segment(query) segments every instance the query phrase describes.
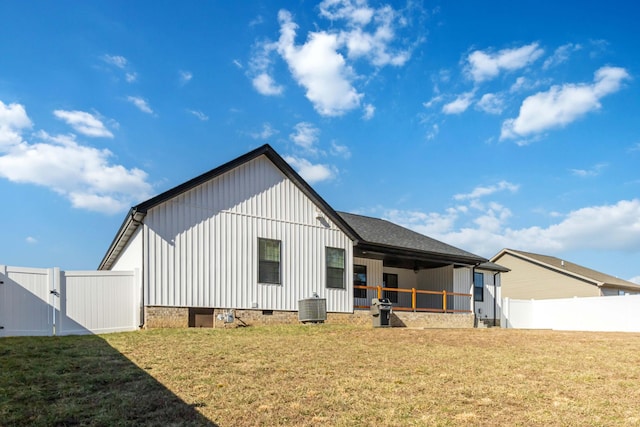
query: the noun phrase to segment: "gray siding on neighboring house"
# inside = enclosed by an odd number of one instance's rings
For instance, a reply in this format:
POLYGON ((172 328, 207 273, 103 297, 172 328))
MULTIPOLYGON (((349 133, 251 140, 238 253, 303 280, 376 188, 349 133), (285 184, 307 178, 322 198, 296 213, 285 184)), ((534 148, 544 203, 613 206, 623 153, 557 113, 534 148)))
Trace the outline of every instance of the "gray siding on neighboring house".
POLYGON ((279 310, 298 310, 298 300, 316 293, 327 300, 327 310, 333 312, 351 312, 353 308, 352 268, 353 260, 353 241, 324 215, 318 220, 319 208, 265 156, 260 156, 150 209, 144 221, 145 304, 152 306, 206 307, 279 310), (258 284, 258 238, 276 239, 281 241, 281 284, 258 284), (345 289, 327 289, 325 283, 325 246, 345 249, 345 289))
POLYGON ((578 279, 568 274, 563 274, 557 271, 533 263, 505 252, 496 262, 512 270, 502 279, 502 298, 523 299, 544 299, 578 297, 601 296, 600 289, 593 283, 578 279))

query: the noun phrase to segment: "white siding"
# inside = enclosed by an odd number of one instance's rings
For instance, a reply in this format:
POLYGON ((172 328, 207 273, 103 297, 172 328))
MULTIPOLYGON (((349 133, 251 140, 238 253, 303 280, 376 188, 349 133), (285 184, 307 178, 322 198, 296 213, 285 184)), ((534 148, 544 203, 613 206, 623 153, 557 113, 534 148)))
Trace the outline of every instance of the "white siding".
POLYGON ((139 227, 130 239, 128 243, 110 269, 114 271, 121 271, 125 270, 132 271, 138 269, 142 272, 142 227, 139 227))
POLYGON ((145 246, 146 288, 145 303, 149 305, 168 306, 211 307, 249 309, 297 310, 298 300, 316 294, 327 299, 327 310, 335 312, 351 312, 353 304, 352 274, 353 242, 337 226, 326 219, 319 220, 316 214, 319 210, 305 194, 263 155, 150 210, 145 220, 143 241, 145 246), (281 285, 259 284, 257 279, 258 259, 258 237, 281 240, 281 285), (327 246, 345 249, 345 289, 327 289, 325 285, 325 250, 327 246))
POLYGON ((486 320, 500 319, 500 307, 501 303, 500 298, 500 274, 494 275, 494 272, 476 269, 476 272, 483 273, 484 280, 483 287, 483 301, 475 301, 474 303, 476 316, 480 319, 488 319, 486 320))

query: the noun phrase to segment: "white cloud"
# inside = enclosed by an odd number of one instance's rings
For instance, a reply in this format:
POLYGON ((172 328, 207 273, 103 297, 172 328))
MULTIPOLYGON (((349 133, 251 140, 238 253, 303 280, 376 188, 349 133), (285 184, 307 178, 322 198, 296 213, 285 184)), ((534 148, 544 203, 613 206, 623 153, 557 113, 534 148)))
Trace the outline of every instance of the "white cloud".
POLYGON ((497 77, 502 70, 508 71, 512 71, 523 68, 536 60, 543 55, 544 50, 539 47, 538 43, 532 43, 521 47, 510 49, 504 49, 494 53, 477 50, 469 54, 467 58, 467 71, 471 78, 476 82, 482 82, 497 77))
POLYGON ((56 110, 52 113, 58 118, 64 121, 74 129, 75 131, 87 136, 94 137, 102 137, 113 138, 113 135, 98 118, 91 114, 86 112, 74 110, 73 111, 61 110, 56 110))
POLYGON ((242 64, 239 60, 235 59, 231 62, 239 69, 243 69, 244 68, 242 64))
POLYGON ((85 146, 77 142, 74 135, 62 135, 52 136, 44 131, 38 131, 35 135, 36 143, 23 140, 22 131, 32 126, 23 105, 11 104, 7 108, 0 100, 0 169, 0 176, 13 182, 39 185, 50 189, 69 199, 74 207, 110 213, 118 212, 129 207, 132 203, 148 197, 152 190, 145 172, 136 168, 128 169, 123 166, 111 163, 110 158, 114 155, 108 150, 85 146))
POLYGON ((311 184, 332 179, 337 173, 333 167, 322 164, 313 164, 306 159, 290 156, 286 156, 284 159, 301 175, 304 180, 311 184))
POLYGON ((315 151, 313 145, 318 141, 320 130, 314 126, 310 123, 306 122, 300 122, 294 126, 295 132, 289 135, 290 139, 297 145, 301 147, 311 151, 315 151))
POLYGON ((569 43, 559 47, 555 50, 553 55, 546 59, 543 64, 543 69, 547 69, 558 65, 563 63, 567 61, 572 53, 581 49, 582 45, 569 43))
POLYGON ((609 165, 605 163, 599 163, 595 165, 590 169, 572 169, 570 170, 573 175, 580 177, 592 177, 600 175, 603 169, 604 169, 609 165))
POLYGON ((271 125, 270 123, 264 123, 263 126, 262 130, 259 132, 252 133, 250 134, 252 138, 265 140, 278 133, 278 130, 274 129, 271 125))
POLYGON ((628 280, 628 281, 638 284, 640 284, 640 276, 637 276, 633 277, 629 279, 628 280))
POLYGON ((337 144, 334 140, 331 145, 331 154, 335 156, 338 156, 343 158, 348 159, 351 157, 351 153, 348 147, 343 145, 341 145, 337 144))
POLYGON ((282 94, 284 90, 283 86, 276 84, 272 77, 266 73, 261 73, 253 78, 252 83, 254 87, 260 94, 268 96, 278 95, 282 94))
MULTIPOLYGON (((354 67, 357 60, 364 60, 375 67, 404 65, 411 55, 411 49, 396 49, 391 46, 399 39, 395 31, 407 23, 401 13, 388 6, 377 8, 370 7, 365 0, 324 0, 318 6, 320 16, 332 20, 330 30, 323 30, 316 26, 316 31, 308 32, 303 44, 295 44, 298 27, 289 11, 283 9, 279 11, 280 37, 276 43, 259 42, 250 63, 249 75, 256 90, 263 95, 282 94, 283 88, 275 83, 271 66, 271 56, 275 51, 285 61, 294 80, 306 91, 305 95, 318 113, 324 116, 339 116, 361 107, 364 95, 354 85, 360 80, 354 67)), ((373 112, 371 104, 365 104, 363 119, 368 120, 373 112)))
POLYGON ((370 23, 375 13, 374 9, 370 8, 366 1, 332 0, 324 0, 319 4, 320 14, 323 16, 331 20, 347 20, 351 25, 358 26, 365 26, 370 23))
POLYGON ((504 108, 504 101, 502 97, 498 95, 492 93, 488 93, 483 95, 476 105, 478 109, 487 113, 497 115, 501 114, 504 108))
POLYGON ((503 122, 500 140, 513 139, 543 132, 549 129, 565 126, 589 112, 599 109, 601 105, 599 101, 603 97, 619 90, 622 82, 630 77, 625 68, 611 67, 603 67, 596 71, 593 84, 568 84, 552 86, 548 91, 535 94, 526 98, 521 105, 518 118, 510 119, 503 122))
POLYGON ((427 132, 426 138, 427 140, 431 140, 435 139, 439 132, 439 126, 438 124, 434 124, 430 127, 432 128, 427 132))
POLYGON ((373 105, 369 104, 365 104, 363 109, 364 109, 363 119, 368 120, 372 119, 374 117, 375 113, 375 108, 373 105))
POLYGON ((127 66, 128 62, 126 58, 122 56, 105 54, 102 58, 105 62, 118 68, 123 69, 127 66))
POLYGON ((446 114, 460 114, 467 110, 471 104, 474 96, 474 92, 468 92, 460 95, 453 101, 446 104, 442 107, 442 112, 446 114))
POLYGON ((189 110, 189 109, 186 111, 198 118, 199 120, 204 121, 208 121, 209 119, 209 117, 207 115, 200 111, 196 110, 189 110))
POLYGON ((147 101, 139 97, 129 96, 128 95, 127 100, 134 105, 141 111, 149 114, 153 114, 153 111, 148 104, 147 101))
POLYGON ((32 127, 32 123, 26 113, 26 111, 22 105, 13 103, 7 105, 0 101, 0 152, 4 147, 14 145, 21 142, 21 131, 32 127))
POLYGON ((443 101, 443 95, 437 95, 428 101, 423 103, 423 106, 426 108, 431 108, 434 104, 439 103, 443 101))
POLYGON ((193 77, 193 75, 192 73, 188 71, 180 70, 179 73, 179 79, 181 84, 184 85, 191 81, 193 77))
POLYGON ((454 200, 465 200, 476 199, 494 194, 498 192, 504 191, 508 191, 515 194, 519 189, 519 185, 514 184, 507 181, 500 181, 497 185, 483 186, 479 186, 473 189, 471 193, 463 194, 458 194, 454 195, 454 200))
POLYGON ((125 78, 128 83, 131 83, 136 81, 138 76, 137 73, 133 72, 129 72, 125 74, 125 78))
POLYGON ((321 115, 330 116, 337 116, 355 108, 359 107, 362 96, 351 84, 354 73, 352 69, 337 51, 339 46, 337 36, 324 32, 313 32, 309 34, 307 42, 300 46, 295 45, 295 41, 297 25, 293 22, 290 12, 281 10, 278 15, 281 28, 281 34, 278 44, 278 51, 287 63, 292 74, 296 81, 306 89, 306 96, 321 115))
POLYGON ((29 244, 36 244, 38 241, 35 237, 31 236, 29 236, 24 240, 29 244))
POLYGON ((543 227, 534 226, 517 229, 507 227, 506 223, 512 212, 503 206, 495 203, 472 207, 466 210, 459 208, 451 208, 443 214, 406 211, 386 211, 385 216, 401 225, 456 246, 486 257, 492 256, 504 247, 525 248, 529 251, 552 254, 563 251, 591 249, 596 250, 611 250, 635 252, 640 251, 640 199, 618 201, 616 204, 581 208, 564 215, 558 223, 543 227), (473 226, 456 227, 462 215, 476 215, 472 222, 473 226))

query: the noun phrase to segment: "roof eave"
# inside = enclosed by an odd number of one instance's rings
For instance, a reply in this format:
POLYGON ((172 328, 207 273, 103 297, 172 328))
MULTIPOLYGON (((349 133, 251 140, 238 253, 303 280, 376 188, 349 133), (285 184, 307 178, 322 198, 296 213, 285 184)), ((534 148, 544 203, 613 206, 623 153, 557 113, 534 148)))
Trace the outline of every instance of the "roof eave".
POLYGON ((426 251, 422 251, 405 248, 375 243, 364 241, 358 242, 358 247, 365 251, 377 251, 385 254, 410 257, 436 261, 456 265, 475 266, 487 261, 486 259, 475 256, 468 256, 448 254, 426 251))

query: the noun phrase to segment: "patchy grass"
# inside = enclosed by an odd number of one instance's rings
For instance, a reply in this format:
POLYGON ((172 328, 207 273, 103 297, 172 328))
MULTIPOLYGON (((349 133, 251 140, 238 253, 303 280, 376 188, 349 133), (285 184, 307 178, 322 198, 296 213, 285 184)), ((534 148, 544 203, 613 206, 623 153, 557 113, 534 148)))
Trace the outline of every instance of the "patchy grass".
POLYGON ((554 425, 573 426, 596 425, 640 425, 640 334, 594 333, 505 330, 437 330, 379 329, 324 325, 291 326, 218 330, 195 329, 144 331, 95 337, 9 338, 0 340, 0 419, 11 425, 126 425, 215 424, 223 426, 282 425, 308 426, 327 425, 345 426, 364 425, 406 426, 411 425, 554 425))

